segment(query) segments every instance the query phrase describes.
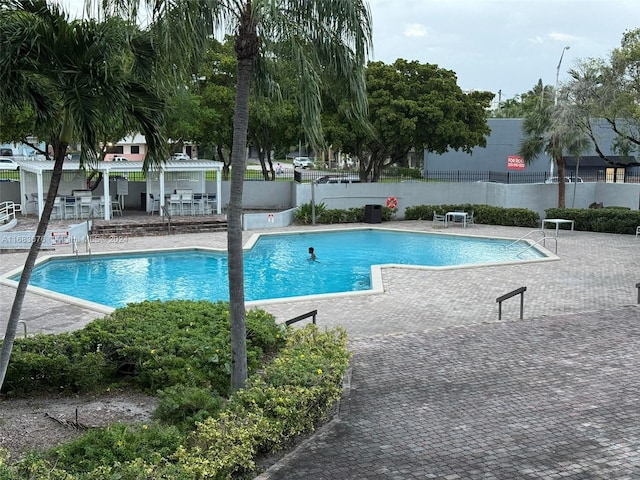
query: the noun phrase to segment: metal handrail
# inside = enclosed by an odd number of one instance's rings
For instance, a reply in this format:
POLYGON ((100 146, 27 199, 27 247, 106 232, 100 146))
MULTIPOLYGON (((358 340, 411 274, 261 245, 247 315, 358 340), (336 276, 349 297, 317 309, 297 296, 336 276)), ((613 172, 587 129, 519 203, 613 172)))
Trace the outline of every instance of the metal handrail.
POLYGON ((316 323, 317 309, 296 317, 286 321, 285 324, 288 326, 299 321, 312 317, 312 322, 315 326, 316 323))
POLYGON ((167 219, 168 229, 168 234, 171 234, 171 215, 166 205, 162 205, 161 208, 162 208, 163 216, 163 224, 164 222, 164 217, 168 218, 167 219))
POLYGON ((527 289, 525 285, 525 287, 521 287, 510 292, 495 299, 499 306, 499 312, 498 320, 501 320, 502 314, 502 302, 507 299, 519 294, 520 296, 520 319, 523 320, 524 297, 524 293, 527 289))
POLYGON ((27 334, 27 325, 25 321, 24 320, 20 320, 19 319, 18 324, 22 324, 24 329, 24 338, 26 339, 28 335, 27 334))
POLYGON ((543 229, 536 229, 538 230, 533 230, 529 232, 523 236, 514 241, 504 248, 508 248, 523 240, 533 233, 542 233, 544 237, 545 233, 543 229))
POLYGON ((77 238, 74 236, 72 236, 71 239, 72 253, 75 253, 77 259, 79 253, 78 250, 77 242, 77 238))
POLYGON ((530 245, 529 243, 529 246, 523 250, 517 253, 516 257, 517 256, 531 249, 542 242, 543 246, 547 247, 546 246, 545 242, 547 239, 556 241, 555 242, 555 249, 554 253, 558 254, 557 253, 557 237, 546 237, 546 236, 530 245))

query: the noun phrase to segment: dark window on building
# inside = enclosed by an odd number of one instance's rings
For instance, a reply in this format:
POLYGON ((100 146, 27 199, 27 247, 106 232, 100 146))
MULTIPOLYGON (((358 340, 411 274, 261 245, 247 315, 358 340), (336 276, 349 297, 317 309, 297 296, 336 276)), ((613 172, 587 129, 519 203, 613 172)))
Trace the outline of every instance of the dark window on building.
POLYGON ((121 146, 115 145, 117 146, 113 146, 107 147, 107 149, 106 153, 111 154, 123 154, 123 146, 121 146))
POLYGON ((140 152, 140 146, 136 145, 132 145, 131 148, 131 154, 139 154, 140 152))

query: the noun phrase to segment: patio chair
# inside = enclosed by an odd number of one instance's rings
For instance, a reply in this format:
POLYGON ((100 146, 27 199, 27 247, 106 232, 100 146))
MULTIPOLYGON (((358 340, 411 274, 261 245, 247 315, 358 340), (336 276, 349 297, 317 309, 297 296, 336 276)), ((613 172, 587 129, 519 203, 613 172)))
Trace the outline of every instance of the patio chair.
POLYGON ((467 214, 466 221, 466 226, 473 226, 474 224, 474 211, 470 212, 472 213, 467 214))
POLYGON ((181 195, 175 193, 169 195, 168 202, 168 208, 171 215, 181 214, 182 210, 181 195))
POLYGON ((35 198, 30 199, 28 195, 26 194, 24 195, 25 199, 25 211, 22 211, 23 215, 27 215, 30 213, 37 214, 38 204, 38 200, 35 198))
POLYGON ((204 195, 205 205, 205 211, 204 213, 208 215, 214 213, 215 213, 215 209, 217 201, 216 196, 216 194, 206 194, 204 195))
POLYGON ((79 203, 75 197, 71 196, 67 196, 63 198, 63 215, 65 219, 71 219, 69 218, 76 219, 78 216, 78 207, 79 203))
POLYGON ((148 213, 152 216, 154 212, 160 212, 160 199, 159 197, 155 195, 150 193, 149 198, 150 204, 148 213))
POLYGON ((54 201, 51 217, 53 219, 64 219, 63 198, 61 197, 56 197, 54 201))
POLYGON ((194 211, 194 202, 192 193, 182 193, 180 196, 180 205, 181 213, 186 214, 193 215, 194 211))
POLYGON ((83 196, 78 198, 79 202, 78 206, 79 208, 79 214, 81 219, 88 218, 93 214, 93 208, 92 197, 88 196, 83 196))
POLYGON ((640 226, 637 226, 636 231, 636 240, 640 234, 640 226))
POLYGON ((436 211, 433 211, 433 222, 432 227, 434 228, 438 226, 445 227, 447 226, 447 223, 446 216, 437 214, 436 211))

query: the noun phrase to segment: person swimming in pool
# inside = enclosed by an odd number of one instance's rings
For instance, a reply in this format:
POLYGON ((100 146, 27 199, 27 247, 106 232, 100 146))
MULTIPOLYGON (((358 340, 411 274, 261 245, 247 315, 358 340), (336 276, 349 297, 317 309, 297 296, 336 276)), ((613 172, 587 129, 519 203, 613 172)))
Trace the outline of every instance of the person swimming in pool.
POLYGON ((308 251, 309 255, 308 261, 317 261, 317 259, 314 251, 314 247, 309 247, 308 251))

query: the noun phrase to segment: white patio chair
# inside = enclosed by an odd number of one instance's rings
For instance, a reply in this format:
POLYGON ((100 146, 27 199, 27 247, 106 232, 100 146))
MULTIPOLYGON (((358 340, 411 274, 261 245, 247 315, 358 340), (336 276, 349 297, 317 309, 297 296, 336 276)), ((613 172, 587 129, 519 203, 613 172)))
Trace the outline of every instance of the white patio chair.
POLYGON ((433 222, 432 227, 434 228, 439 226, 441 227, 445 227, 447 226, 447 222, 446 215, 443 215, 437 214, 435 210, 433 213, 433 222))
POLYGON ((51 217, 53 219, 63 219, 64 217, 63 198, 61 197, 56 197, 54 201, 51 217))
POLYGON ((38 204, 38 200, 35 198, 30 199, 28 195, 26 194, 24 195, 25 199, 25 211, 22 211, 23 215, 27 215, 30 213, 37 214, 38 204))
POLYGON ((471 211, 473 212, 467 214, 466 221, 466 226, 473 226, 474 224, 474 211, 471 211))
POLYGON ((170 215, 182 214, 181 209, 182 205, 181 200, 181 195, 173 193, 169 195, 168 202, 168 207, 170 215))
POLYGON ((188 215, 193 215, 194 209, 194 202, 192 193, 182 193, 180 196, 180 208, 183 215, 190 214, 188 215))
POLYGON ((79 206, 78 204, 79 214, 81 219, 88 218, 90 217, 93 211, 92 197, 88 196, 83 196, 76 199, 76 201, 79 200, 79 206))
POLYGON ((78 207, 79 203, 75 197, 71 196, 63 197, 63 215, 65 219, 74 219, 78 218, 78 207))
POLYGON ((149 201, 150 203, 148 212, 151 216, 155 212, 160 212, 160 199, 159 197, 155 195, 150 193, 149 196, 149 201))

